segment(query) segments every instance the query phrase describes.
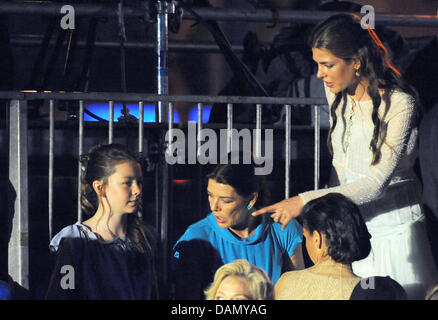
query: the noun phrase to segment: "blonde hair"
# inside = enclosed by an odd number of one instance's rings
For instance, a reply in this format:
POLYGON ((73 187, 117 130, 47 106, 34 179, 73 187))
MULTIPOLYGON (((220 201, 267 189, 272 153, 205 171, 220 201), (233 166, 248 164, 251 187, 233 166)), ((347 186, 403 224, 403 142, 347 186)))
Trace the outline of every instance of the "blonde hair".
POLYGON ((213 283, 204 291, 207 300, 214 300, 218 287, 225 278, 229 276, 238 276, 247 280, 252 300, 274 300, 274 286, 264 270, 249 263, 248 260, 240 259, 224 265, 217 270, 215 274, 213 283))

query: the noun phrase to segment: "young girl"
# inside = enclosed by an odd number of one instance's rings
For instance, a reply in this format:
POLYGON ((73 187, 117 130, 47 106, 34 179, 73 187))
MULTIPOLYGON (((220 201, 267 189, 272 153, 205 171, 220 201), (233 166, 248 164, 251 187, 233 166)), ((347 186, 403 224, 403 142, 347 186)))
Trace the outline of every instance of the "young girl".
POLYGON ((89 219, 63 228, 51 241, 49 249, 57 254, 56 266, 53 271, 47 294, 47 299, 150 299, 152 292, 152 286, 156 287, 154 267, 154 241, 151 233, 137 216, 142 204, 142 171, 140 160, 121 145, 111 144, 93 147, 88 154, 81 156, 81 163, 83 167, 81 204, 84 213, 91 215, 89 219))

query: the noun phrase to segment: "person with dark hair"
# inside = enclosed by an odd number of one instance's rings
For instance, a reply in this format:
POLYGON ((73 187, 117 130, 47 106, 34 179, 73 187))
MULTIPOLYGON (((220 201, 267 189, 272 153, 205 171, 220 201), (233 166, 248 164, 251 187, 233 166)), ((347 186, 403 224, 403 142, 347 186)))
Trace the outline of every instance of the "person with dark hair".
POLYGON ((56 253, 56 265, 53 271, 46 297, 48 299, 151 299, 152 289, 156 284, 156 275, 154 269, 154 253, 156 245, 154 235, 137 216, 142 209, 142 169, 140 160, 122 145, 110 144, 93 147, 88 154, 81 155, 82 173, 81 178, 82 186, 81 203, 83 212, 91 216, 88 220, 67 226, 54 236, 50 244, 50 250, 56 253))
POLYGON ((302 222, 307 252, 315 266, 303 270, 288 272, 282 275, 275 287, 275 295, 277 300, 329 300, 340 299, 345 300, 349 299, 353 290, 361 278, 353 273, 351 265, 353 262, 367 257, 371 249, 370 236, 359 209, 351 200, 338 193, 332 193, 310 201, 305 205, 299 218, 302 222))
POLYGON ((272 221, 269 217, 253 217, 251 214, 259 203, 263 203, 264 192, 262 178, 254 173, 255 167, 254 163, 246 164, 219 164, 208 177, 208 183, 207 190, 210 207, 212 212, 205 218, 189 227, 174 246, 175 268, 175 296, 179 299, 203 299, 203 292, 212 281, 216 271, 221 265, 229 263, 239 259, 245 259, 251 264, 262 268, 267 274, 274 284, 284 270, 300 269, 304 266, 301 248, 302 236, 302 228, 296 221, 292 221, 285 230, 281 230, 281 225, 272 221))
POLYGON ((392 279, 388 276, 384 277, 380 276, 370 277, 361 279, 361 281, 354 289, 351 295, 350 300, 407 300, 407 294, 403 287, 396 281, 392 279))
POLYGON ((391 63, 388 53, 373 29, 366 26, 356 14, 345 13, 331 16, 316 26, 313 30, 310 39, 314 60, 318 67, 317 77, 323 80, 327 99, 330 106, 330 129, 328 135, 328 147, 332 154, 333 177, 330 188, 306 192, 259 210, 254 215, 268 213, 284 226, 292 219, 298 216, 306 203, 329 193, 341 193, 361 207, 361 211, 371 235, 372 250, 368 257, 353 264, 354 273, 362 277, 389 275, 404 287, 410 298, 423 298, 427 284, 437 275, 437 269, 431 254, 430 245, 424 230, 424 216, 421 205, 420 185, 413 168, 417 154, 418 116, 419 112, 418 96, 415 90, 404 81, 400 73, 391 63))

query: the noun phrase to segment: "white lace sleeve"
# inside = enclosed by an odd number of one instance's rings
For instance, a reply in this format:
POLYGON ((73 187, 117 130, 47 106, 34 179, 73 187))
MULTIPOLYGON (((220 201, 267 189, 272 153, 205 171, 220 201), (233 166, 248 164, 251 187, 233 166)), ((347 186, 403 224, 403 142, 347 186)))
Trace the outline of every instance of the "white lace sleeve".
MULTIPOLYGON (((391 99, 391 106, 390 110, 385 118, 386 130, 386 136, 381 148, 381 158, 378 164, 369 167, 367 175, 353 182, 330 188, 306 192, 299 194, 304 203, 333 192, 341 193, 360 205, 376 199, 382 193, 389 183, 401 159, 404 155, 409 140, 412 127, 414 111, 414 103, 413 98, 406 94, 400 93, 391 99)), ((355 152, 354 147, 356 146, 352 146, 351 152, 355 152)), ((363 142, 368 144, 370 142, 363 142)))

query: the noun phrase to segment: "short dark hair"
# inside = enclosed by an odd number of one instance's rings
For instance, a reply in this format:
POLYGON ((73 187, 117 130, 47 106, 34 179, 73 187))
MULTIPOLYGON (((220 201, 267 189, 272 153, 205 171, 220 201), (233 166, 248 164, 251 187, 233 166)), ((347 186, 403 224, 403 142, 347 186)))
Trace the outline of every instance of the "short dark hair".
POLYGON ((269 200, 269 194, 266 185, 266 181, 263 176, 255 174, 255 169, 258 165, 254 161, 253 155, 239 151, 239 163, 233 164, 231 160, 231 153, 228 154, 228 163, 217 165, 211 173, 207 175, 207 179, 212 179, 219 183, 229 185, 234 188, 239 195, 245 198, 250 196, 254 193, 258 193, 257 207, 266 205, 269 200), (251 159, 250 163, 246 163, 243 159, 251 159))
POLYGON ((308 202, 304 207, 300 215, 300 219, 304 227, 311 233, 316 230, 325 236, 325 241, 328 248, 328 254, 334 261, 347 264, 363 259, 369 255, 371 248, 370 235, 361 214, 358 206, 349 199, 343 195, 338 193, 330 193, 326 195, 308 202))

